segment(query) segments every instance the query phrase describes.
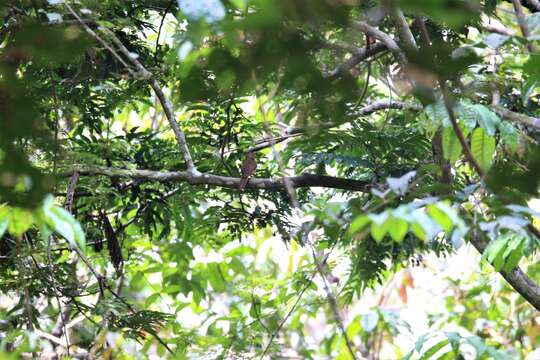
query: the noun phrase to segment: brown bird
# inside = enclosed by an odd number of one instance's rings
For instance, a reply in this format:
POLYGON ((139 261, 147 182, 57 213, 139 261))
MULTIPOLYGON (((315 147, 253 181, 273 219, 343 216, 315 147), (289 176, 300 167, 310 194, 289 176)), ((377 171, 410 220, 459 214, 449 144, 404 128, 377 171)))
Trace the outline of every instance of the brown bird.
POLYGON ((247 152, 244 160, 241 167, 241 180, 239 186, 239 190, 244 190, 249 180, 254 174, 257 167, 257 163, 254 152, 247 152))

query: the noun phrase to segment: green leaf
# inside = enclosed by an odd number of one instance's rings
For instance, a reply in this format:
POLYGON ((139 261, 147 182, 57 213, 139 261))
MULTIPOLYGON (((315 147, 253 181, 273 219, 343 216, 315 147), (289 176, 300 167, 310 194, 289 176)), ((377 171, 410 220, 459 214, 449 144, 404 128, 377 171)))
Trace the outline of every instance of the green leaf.
POLYGON ((401 243, 407 233, 408 229, 408 223, 404 220, 392 217, 388 221, 388 231, 393 240, 398 243, 401 243))
POLYGON ((388 220, 388 212, 384 212, 380 214, 369 214, 369 218, 372 220, 371 231, 371 235, 376 242, 380 242, 384 237, 387 233, 389 229, 388 220))
POLYGON ((513 235, 508 243, 505 250, 503 254, 504 260, 504 265, 503 270, 508 271, 512 271, 518 264, 521 259, 524 255, 524 250, 526 242, 526 238, 522 236, 517 235, 513 235))
POLYGON ((433 355, 434 355, 440 350, 449 344, 449 339, 445 339, 434 345, 425 352, 420 359, 422 360, 426 360, 431 359, 433 355))
POLYGON ((459 351, 461 339, 463 337, 456 332, 448 332, 446 334, 450 344, 455 355, 459 354, 459 351))
POLYGON ((530 55, 528 60, 523 66, 523 71, 526 76, 526 78, 527 82, 540 81, 540 55, 534 54, 530 55))
POLYGON ((378 244, 384 237, 387 234, 388 230, 388 226, 386 222, 382 224, 381 225, 373 223, 371 227, 371 235, 378 244))
POLYGON ((9 232, 13 235, 18 237, 25 233, 32 225, 34 221, 32 213, 28 210, 19 208, 11 208, 9 212, 7 227, 9 232))
POLYGON ((482 128, 478 128, 473 131, 471 142, 471 151, 473 156, 484 171, 487 171, 490 167, 492 163, 495 150, 495 138, 487 135, 485 130, 482 128))
POLYGON ((351 223, 347 232, 351 235, 356 233, 364 229, 371 221, 371 219, 366 215, 361 215, 357 217, 351 222, 351 223))
POLYGON ((153 293, 153 294, 149 296, 145 299, 144 304, 145 308, 147 308, 151 305, 160 297, 160 293, 153 293))
POLYGON ((4 205, 5 206, 0 206, 0 237, 2 237, 6 231, 8 226, 9 220, 9 209, 8 207, 4 205))
POLYGON ((44 211, 44 215, 49 226, 63 237, 73 246, 77 246, 83 250, 85 249, 86 243, 84 233, 79 223, 73 218, 71 214, 61 207, 53 205, 44 211))
POLYGON ((482 128, 484 128, 488 135, 494 136, 495 132, 501 121, 497 114, 492 111, 487 107, 483 105, 477 104, 472 105, 465 102, 463 102, 458 109, 458 114, 463 121, 469 126, 474 122, 478 123, 482 128))
POLYGON ((441 228, 431 217, 426 214, 423 210, 419 209, 413 213, 414 222, 411 228, 412 232, 421 239, 425 241, 430 240, 440 232, 441 228))
POLYGON ((447 127, 451 125, 450 119, 449 118, 448 113, 444 104, 441 100, 437 102, 429 105, 425 107, 425 112, 429 118, 433 123, 436 127, 441 126, 447 127))
POLYGON ((379 321, 379 316, 378 312, 374 311, 365 314, 361 316, 361 318, 360 322, 364 331, 369 333, 375 329, 379 321))
POLYGON ((0 221, 0 238, 4 235, 8 227, 9 222, 8 219, 3 219, 1 220, 0 221))
POLYGON ((509 36, 495 33, 492 33, 484 37, 483 42, 491 48, 496 49, 500 47, 506 43, 510 38, 509 36))
POLYGON ((222 276, 219 270, 219 264, 215 263, 209 263, 207 266, 207 272, 206 274, 211 285, 215 292, 223 292, 226 290, 226 286, 225 281, 222 276))
POLYGON ((528 106, 530 98, 538 84, 539 80, 534 78, 529 78, 523 85, 521 91, 521 98, 523 106, 526 107, 528 106))
POLYGON ((439 224, 446 233, 450 233, 452 231, 453 227, 453 222, 451 218, 435 204, 431 204, 427 206, 427 211, 430 216, 439 224))
POLYGON ((493 265, 493 266, 496 271, 500 271, 504 264, 504 256, 503 258, 505 248, 508 240, 504 237, 500 237, 490 242, 482 254, 482 258, 488 262, 493 265))
POLYGON ((452 127, 447 127, 443 129, 442 136, 442 143, 444 158, 448 160, 452 164, 456 162, 460 156, 462 152, 462 148, 461 144, 452 127))
POLYGON ((519 132, 511 123, 507 122, 502 122, 499 126, 500 135, 502 140, 511 152, 517 152, 518 148, 519 138, 519 132))
POLYGON ((533 34, 540 35, 540 13, 532 13, 534 14, 529 14, 526 18, 526 20, 527 26, 531 34, 533 34))

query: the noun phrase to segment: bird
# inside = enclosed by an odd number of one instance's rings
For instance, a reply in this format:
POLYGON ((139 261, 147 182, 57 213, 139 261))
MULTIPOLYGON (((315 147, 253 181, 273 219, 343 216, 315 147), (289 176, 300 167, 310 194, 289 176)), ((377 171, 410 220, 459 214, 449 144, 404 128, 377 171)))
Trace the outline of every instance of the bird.
POLYGON ((241 178, 239 186, 239 190, 244 190, 249 180, 254 174, 256 170, 257 166, 257 161, 254 153, 250 151, 246 153, 246 156, 242 164, 241 169, 241 178))

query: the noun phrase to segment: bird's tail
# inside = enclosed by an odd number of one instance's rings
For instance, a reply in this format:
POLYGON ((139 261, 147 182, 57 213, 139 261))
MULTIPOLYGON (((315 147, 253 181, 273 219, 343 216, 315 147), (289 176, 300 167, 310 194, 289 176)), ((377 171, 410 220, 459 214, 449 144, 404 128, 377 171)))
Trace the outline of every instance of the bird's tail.
POLYGON ((244 190, 249 180, 249 177, 244 177, 246 178, 241 178, 240 185, 239 183, 239 188, 240 190, 244 190))

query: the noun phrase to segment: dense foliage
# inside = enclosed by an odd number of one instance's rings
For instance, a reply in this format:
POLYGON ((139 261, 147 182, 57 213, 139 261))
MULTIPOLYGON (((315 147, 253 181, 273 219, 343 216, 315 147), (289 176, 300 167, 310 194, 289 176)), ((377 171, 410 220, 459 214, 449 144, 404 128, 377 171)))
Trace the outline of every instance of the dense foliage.
POLYGON ((540 241, 536 212, 531 205, 538 195, 540 174, 540 3, 536 0, 415 0, 138 0, 3 0, 0 4, 0 278, 0 356, 99 358, 247 358, 435 359, 480 358, 511 359, 533 356, 539 340, 540 274, 535 258, 540 241), (467 244, 481 254, 473 265, 476 270, 461 279, 441 275, 433 281, 446 284, 445 311, 416 310, 428 314, 431 328, 412 348, 399 347, 399 338, 410 326, 387 301, 406 302, 414 286, 414 269, 425 266, 424 257, 459 257, 467 244), (379 290, 381 299, 367 309, 360 304, 379 290))

